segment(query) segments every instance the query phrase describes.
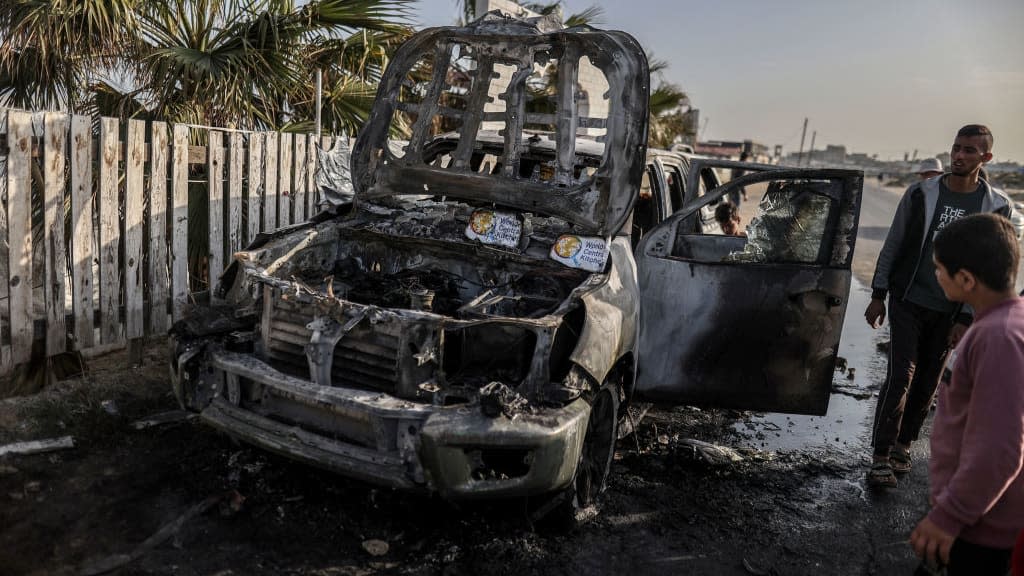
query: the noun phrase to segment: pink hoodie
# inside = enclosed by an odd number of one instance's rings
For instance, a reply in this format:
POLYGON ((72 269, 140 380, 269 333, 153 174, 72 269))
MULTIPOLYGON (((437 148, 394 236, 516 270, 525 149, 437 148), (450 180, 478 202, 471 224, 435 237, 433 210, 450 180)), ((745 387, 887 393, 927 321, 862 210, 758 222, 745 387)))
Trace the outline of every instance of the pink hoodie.
POLYGON ((1013 548, 1017 534, 1024 528, 1024 373, 1024 299, 1013 298, 979 314, 958 346, 952 364, 952 380, 940 383, 938 406, 932 427, 930 468, 931 494, 935 504, 928 516, 936 525, 953 535, 975 544, 1004 549, 1013 548))

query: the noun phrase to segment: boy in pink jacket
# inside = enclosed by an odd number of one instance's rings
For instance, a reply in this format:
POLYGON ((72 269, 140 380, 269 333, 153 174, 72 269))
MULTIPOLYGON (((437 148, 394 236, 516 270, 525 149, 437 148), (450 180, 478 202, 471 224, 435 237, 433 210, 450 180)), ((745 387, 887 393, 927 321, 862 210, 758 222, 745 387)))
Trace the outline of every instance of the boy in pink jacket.
POLYGON ((937 281, 948 299, 971 306, 975 320, 953 352, 939 386, 938 405, 931 432, 930 484, 931 511, 913 530, 910 540, 917 555, 930 566, 946 566, 947 575, 1007 575, 1016 536, 1024 527, 1024 337, 1024 300, 1013 291, 1020 253, 1014 230, 1009 220, 994 214, 976 214, 950 224, 933 239, 937 281))

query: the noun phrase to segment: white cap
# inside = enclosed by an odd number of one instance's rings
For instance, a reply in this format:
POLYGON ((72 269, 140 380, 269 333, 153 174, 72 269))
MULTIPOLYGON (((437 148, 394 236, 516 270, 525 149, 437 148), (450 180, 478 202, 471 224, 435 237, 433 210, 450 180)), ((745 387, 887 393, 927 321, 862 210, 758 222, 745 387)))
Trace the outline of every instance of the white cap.
POLYGON ((915 173, 920 174, 930 172, 936 172, 943 173, 943 167, 941 161, 937 158, 927 158, 922 160, 915 173))

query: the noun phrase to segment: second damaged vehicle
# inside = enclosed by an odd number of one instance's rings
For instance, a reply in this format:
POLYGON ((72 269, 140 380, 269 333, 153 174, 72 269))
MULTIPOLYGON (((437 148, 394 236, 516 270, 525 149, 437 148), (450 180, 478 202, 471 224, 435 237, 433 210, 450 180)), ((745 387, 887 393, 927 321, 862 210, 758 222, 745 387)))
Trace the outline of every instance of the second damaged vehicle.
POLYGON ((175 326, 171 371, 178 401, 221 430, 268 450, 380 485, 439 493, 450 500, 534 496, 544 509, 570 510, 589 505, 604 486, 625 406, 635 400, 824 414, 848 290, 862 177, 853 171, 785 170, 753 173, 688 201, 678 212, 642 230, 629 222, 645 175, 649 74, 644 51, 626 33, 549 26, 547 21, 517 21, 490 14, 469 27, 429 29, 402 46, 384 75, 372 114, 352 153, 353 202, 330 207, 312 221, 267 235, 236 256, 211 304, 175 326), (737 185, 763 191, 762 213, 743 238, 704 234, 693 219, 737 185), (411 128, 407 144, 390 140, 397 125, 411 128), (634 255, 630 235, 644 234, 634 255))

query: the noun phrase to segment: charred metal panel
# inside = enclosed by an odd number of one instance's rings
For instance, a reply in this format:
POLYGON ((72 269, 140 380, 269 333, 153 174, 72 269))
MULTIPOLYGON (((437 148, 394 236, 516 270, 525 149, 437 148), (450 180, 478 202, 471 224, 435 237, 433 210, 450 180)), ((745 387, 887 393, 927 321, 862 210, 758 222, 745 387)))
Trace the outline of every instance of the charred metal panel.
POLYGON ((436 28, 417 35, 401 47, 383 76, 369 123, 361 133, 353 151, 353 176, 357 199, 366 200, 396 195, 428 192, 460 198, 485 200, 511 207, 565 217, 589 234, 611 235, 626 221, 633 201, 633 192, 645 162, 649 82, 646 55, 633 38, 622 32, 593 30, 583 27, 554 32, 536 22, 513 21, 491 13, 478 22, 463 28, 436 28), (540 183, 519 175, 519 159, 535 136, 524 138, 526 82, 536 63, 550 58, 558 61, 560 95, 556 106, 554 138, 556 142, 555 177, 540 183), (582 179, 572 177, 577 126, 602 123, 578 118, 575 83, 570 83, 580 59, 584 56, 607 77, 609 106, 601 165, 593 175, 582 179), (467 152, 476 134, 473 130, 483 119, 488 88, 497 75, 487 73, 496 62, 517 68, 501 98, 505 101, 505 145, 499 160, 504 169, 498 174, 478 175, 469 170, 467 152), (426 130, 434 116, 457 115, 462 121, 461 139, 452 164, 444 167, 427 164, 423 153, 431 137, 426 130), (466 111, 448 111, 439 99, 448 82, 447 72, 456 45, 469 48, 478 67, 465 73, 473 78, 466 111), (399 102, 404 80, 427 54, 434 54, 433 76, 419 103, 399 102), (392 116, 399 110, 416 114, 417 118, 404 156, 394 155, 387 146, 392 116))
POLYGON ((637 283, 637 266, 632 254, 629 239, 625 237, 616 237, 611 244, 611 268, 606 279, 595 288, 581 297, 587 311, 583 333, 571 357, 572 361, 585 369, 597 383, 604 382, 607 375, 618 360, 635 349, 637 336, 636 321, 640 314, 639 290, 637 283))
POLYGON ((770 180, 762 206, 763 214, 751 222, 748 238, 688 234, 680 228, 684 220, 734 187, 728 184, 693 202, 649 234, 640 245, 638 261, 642 302, 637 394, 644 399, 708 406, 823 415, 827 409, 833 369, 850 286, 850 263, 862 184, 861 174, 850 171, 779 171, 745 176, 733 182, 739 185, 770 180))
POLYGON ((749 266, 730 264, 707 264, 656 259, 645 261, 640 281, 644 288, 637 396, 653 401, 691 404, 700 406, 821 415, 826 413, 850 280, 849 271, 787 266, 774 266, 758 272, 755 282, 743 279, 750 276, 749 266))

